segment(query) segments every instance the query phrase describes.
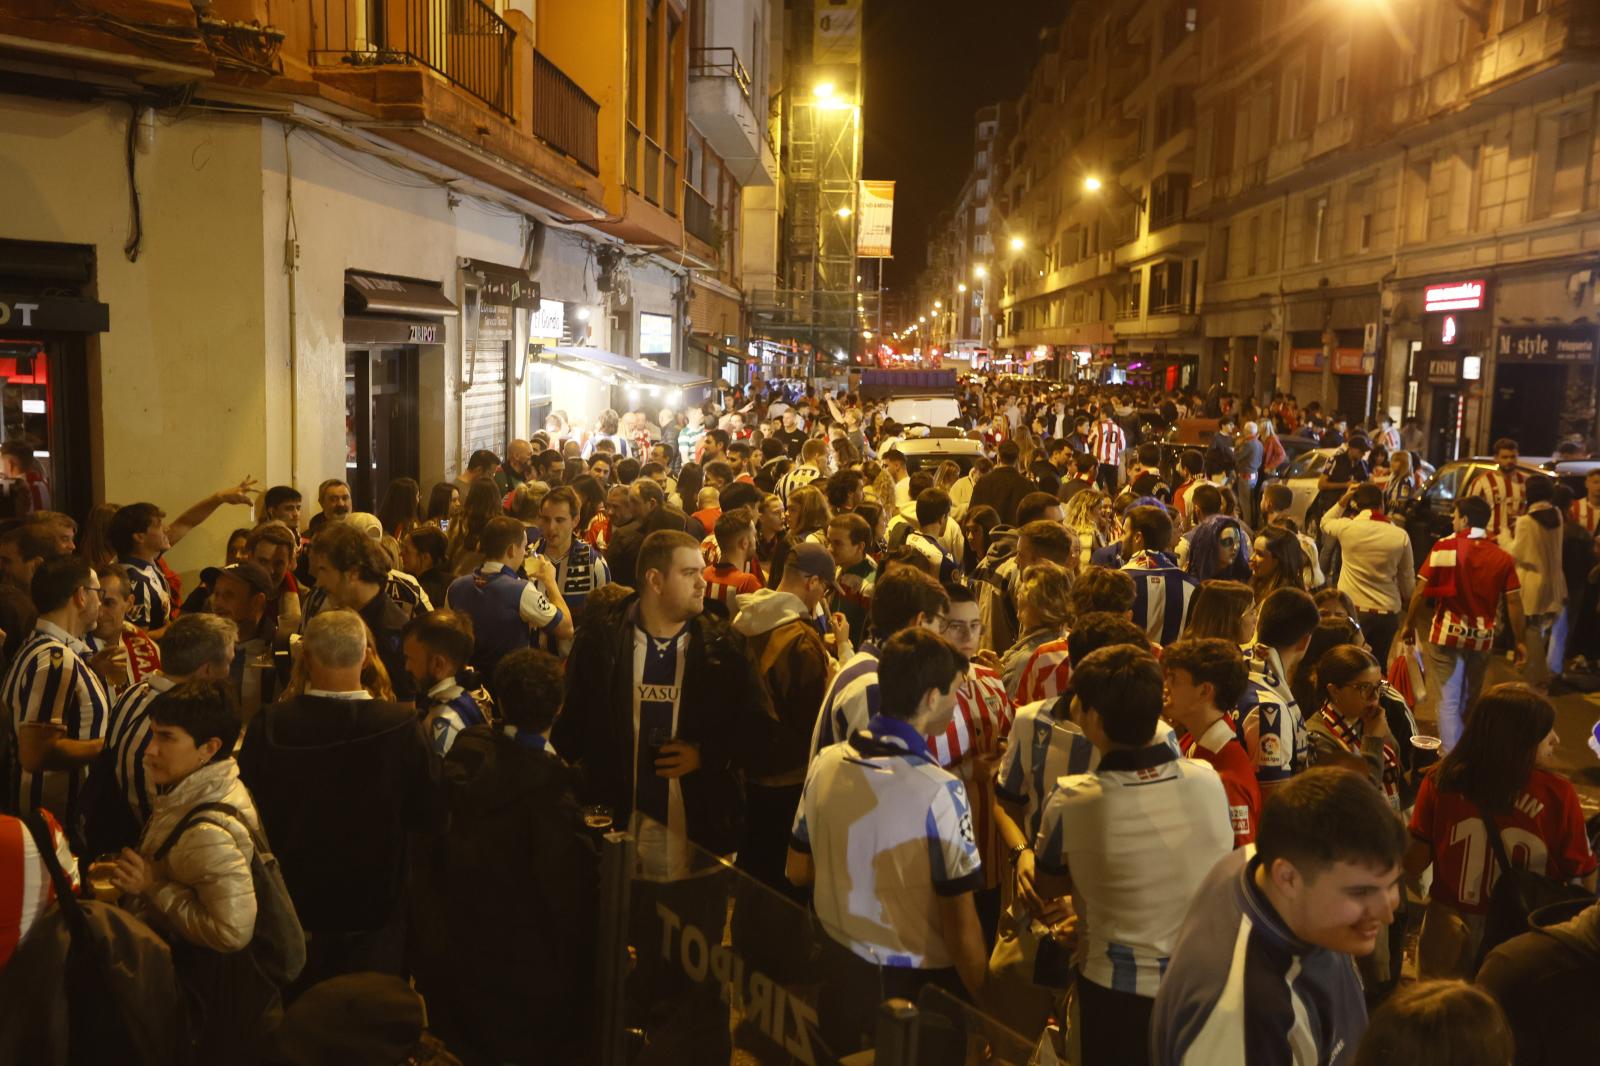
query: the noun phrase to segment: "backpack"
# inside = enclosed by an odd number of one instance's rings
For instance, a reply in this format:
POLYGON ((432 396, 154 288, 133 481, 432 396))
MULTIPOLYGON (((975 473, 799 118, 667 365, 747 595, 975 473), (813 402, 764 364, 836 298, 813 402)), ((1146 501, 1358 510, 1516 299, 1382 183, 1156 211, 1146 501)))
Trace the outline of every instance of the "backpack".
POLYGON ((206 822, 227 829, 221 822, 205 815, 219 814, 242 825, 252 840, 251 876, 257 905, 255 929, 248 950, 263 975, 280 989, 292 982, 303 970, 306 960, 305 936, 278 864, 264 835, 253 829, 234 806, 223 803, 202 803, 187 811, 153 855, 153 861, 163 861, 180 836, 195 823, 206 822))
POLYGON ((170 947, 153 929, 128 912, 97 900, 77 898, 59 862, 51 832, 37 813, 23 817, 55 890, 56 904, 42 914, 0 974, 0 1062, 48 1066, 95 1066, 105 1063, 163 1066, 180 1060, 181 998, 170 947))

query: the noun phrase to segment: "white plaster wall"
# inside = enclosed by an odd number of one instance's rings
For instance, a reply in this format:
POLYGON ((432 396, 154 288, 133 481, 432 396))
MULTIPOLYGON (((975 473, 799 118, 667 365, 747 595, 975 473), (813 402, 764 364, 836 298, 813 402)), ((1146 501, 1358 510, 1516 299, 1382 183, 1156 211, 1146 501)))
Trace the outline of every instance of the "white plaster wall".
MULTIPOLYGON (((295 481, 308 496, 324 478, 343 475, 345 467, 343 272, 353 269, 439 282, 451 301, 461 304, 456 262, 461 256, 514 266, 523 260, 521 221, 505 208, 462 196, 452 208, 445 189, 421 177, 307 131, 295 131, 288 140, 293 176, 293 205, 299 248, 295 318, 299 446, 295 481)), ((261 129, 263 252, 268 349, 274 353, 272 381, 279 395, 288 393, 289 295, 282 267, 286 209, 286 165, 283 126, 265 121, 261 129)), ((461 463, 456 389, 460 378, 461 325, 457 319, 447 319, 444 346, 423 346, 420 364, 420 479, 425 485, 457 476, 461 463)))
MULTIPOLYGON (((97 248, 97 297, 110 307, 110 331, 89 343, 91 425, 75 428, 92 446, 96 497, 121 503, 150 500, 174 515, 204 495, 249 474, 265 481, 287 473, 270 425, 261 295, 264 261, 260 220, 260 141, 258 121, 198 113, 179 121, 159 116, 148 144, 135 157, 145 232, 136 263, 122 253, 129 233, 129 197, 123 153, 128 110, 125 106, 0 98, 0 237, 85 244, 97 248)), ((249 521, 244 508, 226 508, 172 552, 171 566, 189 572, 219 560, 229 530, 249 521)))

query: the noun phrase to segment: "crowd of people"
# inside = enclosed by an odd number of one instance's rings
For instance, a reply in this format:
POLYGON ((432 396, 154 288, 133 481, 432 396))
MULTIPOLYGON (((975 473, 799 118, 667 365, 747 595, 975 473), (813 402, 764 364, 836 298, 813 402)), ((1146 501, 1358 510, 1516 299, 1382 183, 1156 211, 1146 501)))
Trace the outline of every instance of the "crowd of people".
MULTIPOLYGON (((924 464, 906 443, 952 428, 898 424, 856 391, 725 387, 689 411, 605 413, 588 428, 555 414, 529 439, 472 454, 457 482, 393 481, 371 513, 335 478, 314 491, 240 481, 170 518, 156 503, 101 504, 82 521, 40 509, 0 526, 7 816, 0 816, 0 983, 81 996, 62 976, 61 935, 81 909, 170 955, 173 1062, 592 1062, 602 926, 627 926, 639 1063, 729 1063, 735 1041, 761 1061, 791 1061, 734 1024, 742 997, 675 972, 660 926, 696 930, 793 971, 776 941, 796 934, 730 888, 731 871, 808 911, 848 963, 812 975, 816 1041, 840 1057, 869 1044, 879 1002, 941 989, 1035 1042, 1054 1025, 1077 1063, 1501 1063, 1571 1062, 1561 1009, 1600 976, 1596 865, 1575 787, 1550 766, 1557 739, 1547 685, 1578 614, 1564 554, 1593 547, 1600 477, 1585 502, 1520 467, 1515 441, 1496 442, 1498 467, 1454 501, 1455 531, 1418 556, 1398 516, 1422 483, 1414 427, 1351 421, 1296 402, 976 377, 961 382, 955 432, 984 443, 981 458, 924 464), (222 508, 251 515, 189 590, 163 556, 222 508), (602 914, 596 856, 605 829, 626 830, 635 844, 631 915, 602 914), (1303 518, 1278 481, 1291 435, 1337 449, 1303 518), (1532 940, 1506 889, 1533 879, 1571 902, 1554 936, 1532 940), (1524 680, 1486 684, 1498 646, 1524 680), (1173 428, 1204 422, 1204 445, 1174 445, 1173 428), (1527 985, 1555 971, 1570 979, 1538 996, 1527 985)), ((0 1021, 0 1045, 63 1019, 44 1011, 0 1021)))

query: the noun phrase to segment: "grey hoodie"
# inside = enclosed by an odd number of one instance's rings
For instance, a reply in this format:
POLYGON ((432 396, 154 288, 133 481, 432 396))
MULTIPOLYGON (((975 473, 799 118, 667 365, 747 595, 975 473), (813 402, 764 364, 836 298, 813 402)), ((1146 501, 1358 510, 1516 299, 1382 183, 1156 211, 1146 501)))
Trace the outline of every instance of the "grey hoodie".
POLYGON ((751 637, 766 633, 789 621, 810 618, 810 613, 801 599, 793 594, 772 588, 763 588, 740 598, 740 610, 732 622, 733 629, 746 637, 751 637))

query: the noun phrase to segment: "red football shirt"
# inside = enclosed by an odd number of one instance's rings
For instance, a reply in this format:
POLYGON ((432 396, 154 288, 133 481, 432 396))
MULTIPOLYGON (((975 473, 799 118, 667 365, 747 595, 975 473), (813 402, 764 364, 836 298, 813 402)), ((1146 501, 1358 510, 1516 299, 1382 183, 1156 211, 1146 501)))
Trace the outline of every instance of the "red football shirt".
POLYGON ((1213 724, 1199 740, 1191 735, 1184 735, 1180 746, 1186 756, 1209 763, 1221 776, 1229 806, 1229 816, 1237 849, 1255 840, 1262 800, 1254 764, 1250 756, 1238 739, 1231 722, 1225 717, 1213 724))
POLYGON ((705 567, 704 576, 707 583, 706 596, 727 604, 732 614, 737 605, 737 597, 758 591, 763 587, 760 579, 747 571, 737 570, 733 565, 719 563, 705 567))
MULTIPOLYGON (((1414 837, 1431 845, 1434 870, 1430 897, 1468 913, 1484 913, 1499 872, 1480 810, 1463 793, 1437 789, 1435 774, 1426 776, 1417 797, 1409 829, 1414 837)), ((1565 779, 1536 767, 1510 813, 1495 817, 1509 858, 1520 868, 1533 870, 1557 881, 1583 876, 1597 867, 1589 844, 1580 803, 1573 785, 1565 779)))
MULTIPOLYGON (((13 817, 0 815, 0 968, 3 968, 39 917, 55 899, 54 888, 29 831, 22 821, 13 817)), ((72 884, 78 886, 78 870, 60 826, 49 812, 41 811, 53 840, 57 857, 72 884)))
POLYGON ((1419 571, 1419 577, 1430 586, 1450 585, 1448 571, 1453 568, 1454 595, 1434 598, 1434 612, 1427 639, 1434 644, 1471 650, 1489 650, 1493 645, 1495 621, 1501 596, 1520 589, 1514 558, 1478 530, 1456 534, 1437 541, 1419 571))

